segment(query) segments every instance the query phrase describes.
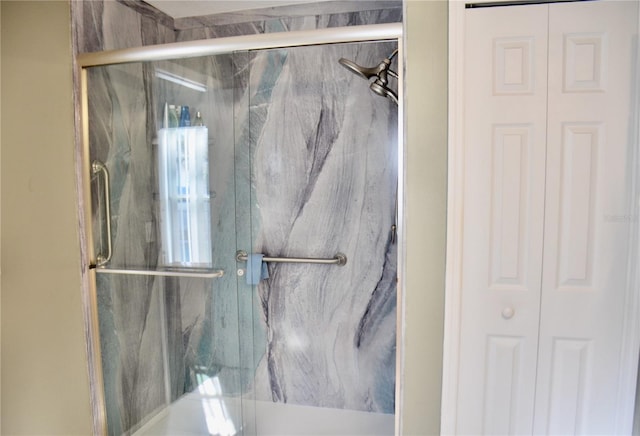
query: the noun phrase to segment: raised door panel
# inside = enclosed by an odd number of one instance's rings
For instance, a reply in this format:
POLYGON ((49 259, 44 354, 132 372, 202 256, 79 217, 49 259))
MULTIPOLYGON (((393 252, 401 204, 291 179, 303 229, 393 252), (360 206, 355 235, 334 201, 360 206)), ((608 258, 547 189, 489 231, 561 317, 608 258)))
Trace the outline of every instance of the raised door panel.
POLYGON ((633 145, 629 118, 634 82, 632 65, 633 37, 637 30, 638 2, 581 2, 551 5, 549 27, 549 99, 545 229, 538 376, 536 400, 534 434, 604 434, 623 430, 616 426, 621 386, 619 375, 621 361, 625 297, 628 289, 627 278, 630 220, 623 218, 631 216, 629 189, 633 145))
POLYGON ((460 434, 530 433, 532 429, 537 347, 544 197, 543 191, 546 131, 546 95, 547 5, 516 8, 471 9, 466 11, 465 133, 464 223, 461 334, 456 431, 460 434))

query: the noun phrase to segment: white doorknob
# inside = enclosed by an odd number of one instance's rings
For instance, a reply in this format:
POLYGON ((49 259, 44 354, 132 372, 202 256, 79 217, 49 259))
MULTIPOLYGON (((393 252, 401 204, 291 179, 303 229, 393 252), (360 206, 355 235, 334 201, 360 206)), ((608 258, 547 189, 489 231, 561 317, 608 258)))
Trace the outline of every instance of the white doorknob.
POLYGON ((510 319, 514 316, 515 312, 515 310, 511 307, 505 307, 502 311, 502 317, 505 319, 510 319))

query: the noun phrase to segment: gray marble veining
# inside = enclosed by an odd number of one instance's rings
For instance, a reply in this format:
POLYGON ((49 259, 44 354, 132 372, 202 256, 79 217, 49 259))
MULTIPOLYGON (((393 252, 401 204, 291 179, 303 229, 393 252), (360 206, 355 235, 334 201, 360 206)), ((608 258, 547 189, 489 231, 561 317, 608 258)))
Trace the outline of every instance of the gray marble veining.
POLYGON ((259 290, 268 342, 255 379, 259 397, 299 404, 393 413, 395 337, 395 247, 389 240, 395 210, 397 113, 393 103, 371 94, 366 83, 340 66, 336 59, 346 57, 367 65, 387 56, 394 48, 388 44, 348 44, 324 47, 294 48, 279 56, 282 66, 275 72, 274 53, 263 52, 256 55, 252 67, 262 72, 263 77, 278 76, 274 84, 257 78, 252 95, 269 94, 268 102, 257 101, 251 108, 258 122, 251 122, 252 137, 254 206, 260 222, 255 249, 273 256, 330 257, 339 250, 349 257, 346 267, 275 264, 270 266, 270 278, 260 284, 259 290))
MULTIPOLYGON (((162 407, 196 387, 203 377, 218 377, 226 393, 290 403, 392 413, 394 402, 396 248, 389 240, 395 209, 397 110, 389 101, 370 93, 366 82, 343 69, 336 60, 344 56, 364 65, 374 65, 393 51, 390 43, 366 43, 241 53, 153 64, 132 64, 90 69, 90 156, 106 162, 111 172, 114 243, 113 267, 155 268, 158 260, 159 236, 154 140, 165 101, 201 110, 210 134, 209 152, 214 266, 228 272, 221 280, 118 277, 101 275, 98 282, 101 344, 110 435, 125 433, 140 426, 162 407), (236 249, 286 256, 330 256, 341 250, 350 258, 346 267, 270 265, 271 278, 254 289, 234 274, 236 249), (205 82, 209 91, 201 95, 158 80, 153 74, 156 66, 205 82)), ((291 14, 257 20, 251 14, 229 23, 178 31, 128 7, 125 1, 72 2, 75 48, 81 52, 241 34, 284 31, 401 20, 401 9, 341 10, 310 16, 291 14)), ((93 227, 100 230, 103 218, 101 203, 95 199, 93 227)), ((104 235, 99 230, 94 238, 100 250, 104 235)), ((92 189, 102 189, 96 180, 92 189)))
POLYGON ((394 15, 401 11, 403 2, 396 0, 351 0, 349 1, 327 1, 315 3, 305 3, 232 12, 205 16, 189 17, 174 20, 174 25, 177 30, 184 30, 202 27, 214 27, 264 21, 287 19, 299 17, 320 16, 342 14, 340 15, 357 14, 364 11, 394 11, 394 15))
MULTIPOLYGON (((178 41, 186 41, 252 34, 269 33, 296 30, 300 30, 301 26, 299 23, 304 23, 306 30, 333 27, 402 22, 402 8, 400 2, 362 2, 359 8, 352 8, 348 11, 337 13, 304 14, 300 13, 279 14, 275 11, 270 11, 269 15, 252 15, 248 12, 241 14, 243 19, 230 20, 226 21, 214 20, 210 22, 204 16, 193 20, 203 21, 207 23, 197 27, 193 23, 183 28, 178 28, 176 37, 178 41), (362 6, 371 3, 375 4, 384 3, 393 3, 395 7, 387 8, 362 9, 362 6)), ((299 5, 294 8, 299 8, 305 5, 299 5)), ((361 2, 347 2, 359 4, 361 2)), ((269 8, 274 10, 280 8, 269 8)))
POLYGON ((250 10, 240 13, 224 14, 220 16, 185 18, 176 21, 177 33, 176 37, 178 41, 184 41, 252 34, 297 30, 301 27, 299 23, 304 22, 307 29, 360 25, 389 23, 402 21, 402 3, 395 1, 388 2, 368 1, 352 1, 348 2, 330 2, 320 5, 299 5, 284 7, 270 8, 259 15, 250 10), (340 4, 336 10, 331 9, 332 3, 340 4))
POLYGON ((128 48, 146 45, 175 42, 175 29, 167 26, 164 20, 159 21, 150 15, 142 15, 135 10, 120 2, 111 0, 93 0, 89 1, 71 1, 72 15, 72 23, 74 44, 78 53, 128 48))

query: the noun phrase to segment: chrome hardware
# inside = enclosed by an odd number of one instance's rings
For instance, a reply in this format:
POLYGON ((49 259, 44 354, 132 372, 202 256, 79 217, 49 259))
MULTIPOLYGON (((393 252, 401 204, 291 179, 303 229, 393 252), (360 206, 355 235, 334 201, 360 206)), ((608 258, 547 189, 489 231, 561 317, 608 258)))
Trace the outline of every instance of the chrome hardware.
POLYGON ((398 103, 398 97, 396 93, 388 87, 388 76, 398 79, 399 78, 397 73, 389 69, 393 58, 398 54, 398 48, 387 58, 382 60, 377 66, 371 67, 363 67, 350 60, 341 57, 338 62, 352 72, 370 82, 370 89, 378 95, 389 98, 397 105, 398 103))
POLYGON ((142 270, 120 269, 114 269, 99 267, 95 269, 96 273, 123 274, 132 275, 155 276, 175 277, 196 278, 218 278, 224 275, 224 270, 195 270, 191 271, 187 270, 142 270))
POLYGON ((112 246, 111 223, 110 196, 110 182, 109 173, 106 167, 103 163, 96 160, 92 162, 91 167, 93 175, 101 174, 103 175, 104 183, 104 193, 105 215, 107 239, 107 251, 106 255, 100 254, 100 253, 96 255, 96 266, 102 266, 109 262, 112 256, 112 246))
MULTIPOLYGON (((301 263, 324 264, 332 264, 340 266, 344 266, 347 262, 347 256, 342 253, 338 253, 332 258, 295 258, 273 257, 269 257, 267 256, 263 257, 263 262, 286 263, 301 263)), ((241 250, 236 253, 236 261, 246 261, 248 257, 247 252, 241 250)))

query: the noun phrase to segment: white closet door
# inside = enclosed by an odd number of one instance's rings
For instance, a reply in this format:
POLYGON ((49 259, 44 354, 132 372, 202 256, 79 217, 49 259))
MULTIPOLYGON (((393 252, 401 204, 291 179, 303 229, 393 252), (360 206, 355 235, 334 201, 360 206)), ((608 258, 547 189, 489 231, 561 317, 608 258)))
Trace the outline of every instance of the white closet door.
POLYGON ((536 371, 543 230, 546 124, 547 38, 548 9, 546 5, 490 8, 467 10, 465 20, 465 156, 463 268, 461 306, 461 338, 456 433, 461 434, 505 434, 528 433, 532 431, 536 371))
POLYGON ((635 114, 630 97, 638 84, 632 73, 633 39, 637 30, 638 2, 589 2, 551 5, 550 9, 549 40, 549 98, 545 230, 539 355, 534 434, 614 434, 620 385, 619 372, 623 330, 625 294, 627 290, 627 266, 630 217, 629 191, 632 166, 631 149, 636 146, 629 121, 635 114))

